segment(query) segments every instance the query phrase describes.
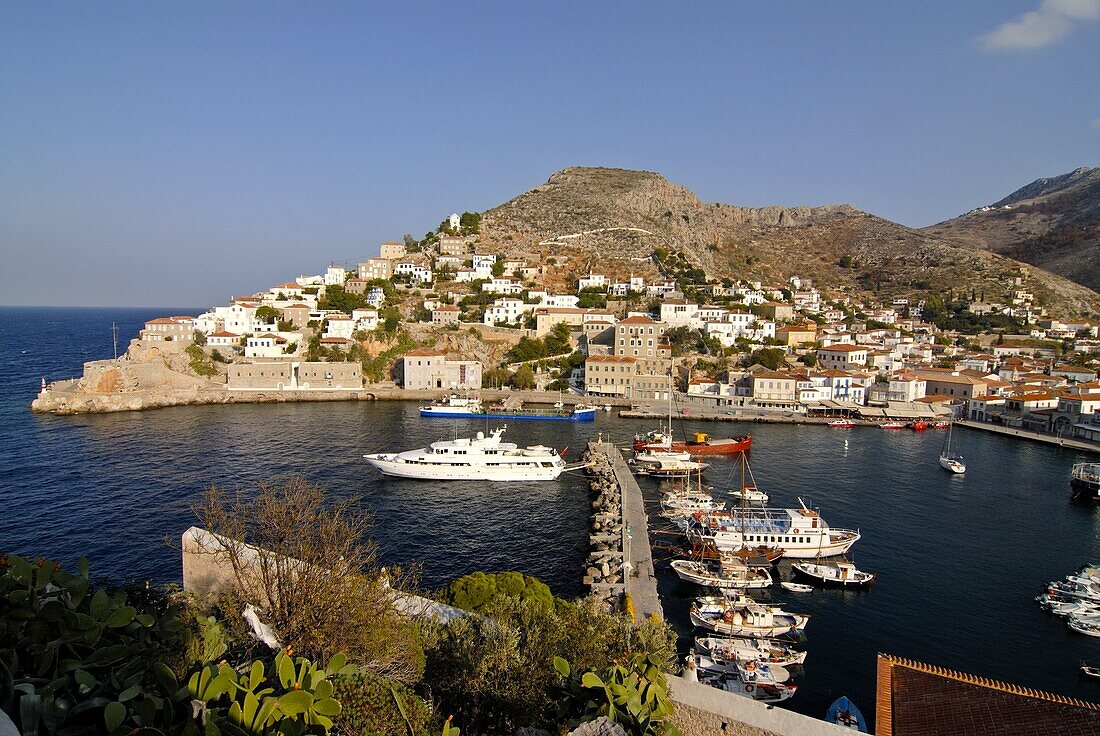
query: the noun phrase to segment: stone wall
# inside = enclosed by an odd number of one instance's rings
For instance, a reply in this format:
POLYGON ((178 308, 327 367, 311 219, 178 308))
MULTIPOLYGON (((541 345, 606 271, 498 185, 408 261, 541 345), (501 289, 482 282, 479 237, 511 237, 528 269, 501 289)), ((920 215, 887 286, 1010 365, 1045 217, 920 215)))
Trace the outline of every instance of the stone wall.
POLYGON ((778 707, 771 707, 743 696, 722 691, 716 688, 690 681, 684 677, 668 676, 672 699, 677 703, 674 721, 684 736, 714 736, 724 734, 735 734, 739 736, 839 736, 852 733, 848 729, 778 707))
POLYGON ((737 721, 732 721, 720 715, 678 703, 672 720, 683 736, 778 736, 775 732, 766 730, 737 721))

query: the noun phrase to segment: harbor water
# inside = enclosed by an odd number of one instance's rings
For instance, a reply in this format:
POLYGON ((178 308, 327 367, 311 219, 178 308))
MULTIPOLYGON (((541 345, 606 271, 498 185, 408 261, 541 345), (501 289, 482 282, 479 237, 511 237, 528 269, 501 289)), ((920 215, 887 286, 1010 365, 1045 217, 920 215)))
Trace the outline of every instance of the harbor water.
MULTIPOLYGON (((363 502, 374 513, 374 537, 388 563, 417 565, 425 588, 434 588, 473 570, 518 570, 537 576, 564 598, 580 595, 589 508, 582 474, 566 474, 558 482, 531 484, 438 483, 384 479, 362 461, 362 453, 414 448, 438 439, 485 429, 485 421, 420 419, 414 403, 331 402, 170 408, 143 412, 63 417, 32 415, 28 407, 42 377, 52 380, 79 375, 82 361, 112 356, 111 324, 118 324, 121 350, 148 317, 187 310, 2 309, 0 313, 0 361, 6 381, 0 400, 0 550, 71 561, 85 554, 96 573, 116 579, 178 580, 182 571, 172 543, 194 521, 189 508, 207 486, 248 490, 257 482, 297 473, 330 489, 334 496, 363 502)), ((965 475, 952 476, 937 465, 943 433, 789 425, 695 423, 689 420, 676 430, 754 434, 751 462, 757 483, 776 507, 793 507, 800 497, 819 509, 828 524, 862 531, 850 559, 879 577, 870 591, 817 590, 809 594, 772 591, 788 610, 812 614, 804 645, 810 653, 795 697, 782 705, 820 718, 832 700, 845 693, 873 718, 876 652, 889 653, 1099 702, 1100 684, 1078 676, 1078 660, 1100 655, 1100 640, 1071 633, 1061 619, 1044 614, 1033 600, 1047 581, 1060 578, 1085 561, 1100 561, 1100 509, 1069 503, 1069 466, 1087 458, 1079 453, 975 431, 956 430, 956 441, 969 466, 965 475)), ((511 441, 565 448, 572 460, 598 432, 626 446, 634 432, 654 427, 651 421, 616 419, 602 412, 594 423, 515 423, 507 433, 511 441)), ((659 556, 657 568, 664 610, 672 623, 686 635, 693 587, 680 582, 659 556)), ((710 457, 705 481, 719 490, 740 484, 739 462, 710 457)), ((642 479, 643 493, 654 506, 659 496, 656 483, 642 479)))

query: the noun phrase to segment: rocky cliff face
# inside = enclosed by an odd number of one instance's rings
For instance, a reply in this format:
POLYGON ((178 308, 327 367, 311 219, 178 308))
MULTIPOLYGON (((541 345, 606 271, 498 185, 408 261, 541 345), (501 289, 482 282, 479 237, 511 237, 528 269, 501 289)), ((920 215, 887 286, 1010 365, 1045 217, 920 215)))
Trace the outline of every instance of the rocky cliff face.
MULTIPOLYGON (((813 278, 821 285, 886 297, 969 289, 1000 293, 1021 265, 1016 260, 972 247, 937 232, 911 229, 846 205, 750 208, 702 201, 692 192, 653 172, 579 167, 556 172, 547 182, 483 214, 482 237, 486 248, 517 257, 533 254, 555 259, 561 282, 591 270, 618 277, 628 272, 645 276, 658 276, 662 270, 653 255, 658 248, 680 250, 691 264, 705 269, 711 276, 753 278, 776 283, 794 275, 813 278)), ((1041 294, 1055 312, 1066 314, 1100 313, 1100 295, 1090 289, 1037 269, 1031 269, 1031 287, 1041 294)))
POLYGON ((1019 189, 996 203, 978 208, 959 217, 925 228, 925 232, 975 248, 989 250, 1051 271, 1095 290, 1100 289, 1100 168, 1080 168, 1069 173, 1054 177, 1039 179, 1019 189))

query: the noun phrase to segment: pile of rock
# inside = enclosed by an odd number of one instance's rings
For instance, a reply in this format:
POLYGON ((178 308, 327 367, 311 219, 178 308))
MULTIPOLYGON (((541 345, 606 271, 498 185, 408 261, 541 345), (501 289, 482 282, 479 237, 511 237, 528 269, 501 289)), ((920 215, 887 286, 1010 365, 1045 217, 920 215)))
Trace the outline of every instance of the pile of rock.
POLYGON ((591 594, 598 596, 613 610, 617 607, 625 588, 623 569, 623 528, 621 491, 606 453, 591 444, 583 456, 587 469, 593 514, 590 535, 589 551, 583 582, 589 589, 591 594))

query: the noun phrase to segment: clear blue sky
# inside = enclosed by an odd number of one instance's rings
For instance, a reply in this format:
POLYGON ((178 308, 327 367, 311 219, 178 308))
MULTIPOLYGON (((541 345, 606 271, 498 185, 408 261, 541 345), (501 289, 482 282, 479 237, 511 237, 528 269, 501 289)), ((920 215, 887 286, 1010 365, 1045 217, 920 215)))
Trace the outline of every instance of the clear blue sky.
POLYGON ((746 3, 524 2, 491 3, 237 2, 0 2, 0 304, 207 306, 340 261, 372 256, 382 240, 423 233, 452 211, 488 209, 570 165, 620 166, 658 171, 709 200, 747 205, 848 203, 908 225, 924 226, 997 199, 1033 179, 1100 162, 1100 0, 746 3))

